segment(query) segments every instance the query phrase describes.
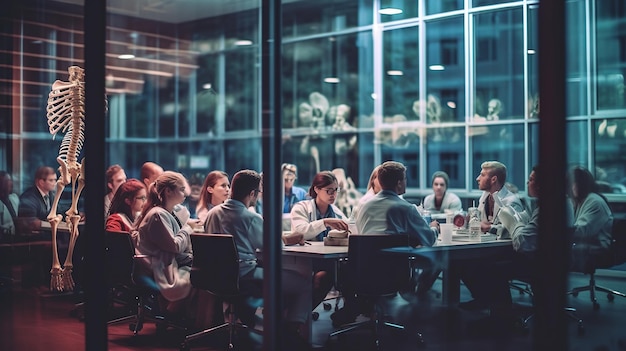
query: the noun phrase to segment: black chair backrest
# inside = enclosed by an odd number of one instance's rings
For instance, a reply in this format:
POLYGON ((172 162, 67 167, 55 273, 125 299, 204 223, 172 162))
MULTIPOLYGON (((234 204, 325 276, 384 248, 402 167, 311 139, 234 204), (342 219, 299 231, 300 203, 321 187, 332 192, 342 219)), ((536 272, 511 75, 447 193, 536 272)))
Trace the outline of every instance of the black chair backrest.
POLYGON ((410 275, 410 265, 407 257, 402 255, 397 256, 390 254, 381 252, 381 248, 404 247, 408 246, 408 235, 402 234, 364 234, 362 235, 351 235, 349 240, 348 261, 350 273, 353 275, 357 294, 370 296, 380 296, 395 293, 408 283, 410 275))
POLYGON ((626 218, 614 218, 612 229, 612 240, 613 238, 612 248, 615 262, 613 263, 616 265, 626 262, 626 218))
POLYGON ((191 282, 194 287, 222 297, 235 296, 239 294, 239 258, 236 246, 232 235, 224 234, 213 234, 193 233, 191 236, 192 247, 194 256, 191 274, 191 282))
POLYGON ((106 250, 105 254, 106 268, 106 277, 108 286, 112 287, 118 285, 130 286, 132 282, 134 248, 129 232, 105 231, 105 240, 106 250))

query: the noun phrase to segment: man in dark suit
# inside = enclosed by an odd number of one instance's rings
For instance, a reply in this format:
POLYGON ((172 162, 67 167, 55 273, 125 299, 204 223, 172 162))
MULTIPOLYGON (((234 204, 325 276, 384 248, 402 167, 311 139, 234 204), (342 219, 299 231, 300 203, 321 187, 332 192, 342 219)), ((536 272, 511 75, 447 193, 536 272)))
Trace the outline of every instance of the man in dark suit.
POLYGON ((57 178, 56 171, 52 168, 47 166, 43 166, 38 168, 35 174, 35 181, 33 186, 25 190, 20 197, 18 215, 23 233, 39 230, 42 226, 42 222, 47 222, 47 218, 53 201, 54 201, 57 178))

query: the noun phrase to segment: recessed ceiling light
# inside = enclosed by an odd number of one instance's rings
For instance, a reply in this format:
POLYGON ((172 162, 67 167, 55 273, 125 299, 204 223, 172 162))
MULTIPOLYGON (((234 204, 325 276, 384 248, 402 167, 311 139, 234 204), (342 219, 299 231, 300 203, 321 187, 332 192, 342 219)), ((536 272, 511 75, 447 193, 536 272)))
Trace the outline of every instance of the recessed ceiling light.
POLYGON ((433 65, 429 66, 429 69, 433 71, 441 71, 445 70, 445 67, 442 65, 433 65))
POLYGON ((384 8, 379 10, 379 13, 385 15, 395 15, 403 13, 404 12, 400 9, 396 8, 384 8))
POLYGON ((455 109, 456 107, 456 103, 452 101, 448 101, 447 104, 448 107, 452 109, 455 109))
POLYGON ((203 85, 202 88, 206 90, 212 89, 212 85, 211 83, 207 83, 203 85))
POLYGON ((118 58, 123 60, 127 60, 134 59, 135 57, 135 55, 131 54, 121 54, 123 55, 119 55, 118 58))
POLYGON ((339 78, 333 77, 328 77, 324 79, 324 82, 328 83, 335 84, 340 82, 339 78))
POLYGON ((529 55, 533 55, 537 52, 533 49, 528 49, 527 52, 529 55))
POLYGON ((399 70, 389 70, 388 72, 387 70, 387 74, 391 76, 403 76, 403 71, 399 70))
POLYGON ((253 44, 254 43, 250 40, 237 40, 236 42, 235 40, 235 45, 238 46, 249 46, 253 44))

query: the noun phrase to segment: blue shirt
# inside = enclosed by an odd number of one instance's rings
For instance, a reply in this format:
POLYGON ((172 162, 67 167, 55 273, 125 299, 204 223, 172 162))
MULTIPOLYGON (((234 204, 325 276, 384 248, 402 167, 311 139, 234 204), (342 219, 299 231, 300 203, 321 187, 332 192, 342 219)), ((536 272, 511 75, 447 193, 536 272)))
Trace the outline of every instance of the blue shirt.
POLYGON ((284 198, 283 207, 283 213, 291 213, 292 208, 295 203, 306 199, 307 193, 304 189, 299 187, 293 186, 291 190, 291 194, 285 194, 284 198))

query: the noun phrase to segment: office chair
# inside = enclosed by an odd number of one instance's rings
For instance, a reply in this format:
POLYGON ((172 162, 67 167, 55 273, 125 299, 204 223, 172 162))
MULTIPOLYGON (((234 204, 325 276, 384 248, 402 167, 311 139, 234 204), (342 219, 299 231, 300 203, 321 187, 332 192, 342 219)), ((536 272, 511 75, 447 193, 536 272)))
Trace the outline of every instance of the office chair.
MULTIPOLYGON (((406 257, 382 253, 380 249, 403 246, 408 246, 408 236, 399 234, 385 235, 365 234, 367 235, 350 235, 348 258, 348 268, 351 278, 350 282, 361 307, 367 305, 364 315, 371 318, 367 321, 350 323, 342 326, 330 334, 331 338, 359 328, 371 328, 374 334, 376 347, 380 347, 379 334, 382 325, 398 330, 404 330, 404 326, 381 320, 383 316, 382 309, 379 303, 382 297, 395 295, 401 289, 405 287, 410 276, 411 267, 406 257)), ((421 333, 417 333, 419 345, 424 343, 421 333)))
POLYGON ((165 315, 158 310, 158 287, 150 275, 139 268, 138 260, 146 255, 135 255, 134 245, 129 232, 105 231, 105 243, 106 247, 105 260, 107 267, 106 279, 109 290, 109 303, 112 309, 115 304, 122 304, 129 314, 109 320, 106 324, 113 324, 133 320, 128 326, 135 336, 141 331, 146 320, 157 322, 159 329, 170 326, 185 331, 186 327, 167 319, 165 315))
POLYGON ((580 272, 589 275, 589 284, 571 289, 568 293, 576 298, 580 292, 589 291, 594 310, 597 310, 601 307, 596 298, 596 291, 606 292, 609 303, 613 301, 615 295, 623 297, 626 297, 625 293, 606 287, 597 285, 595 279, 595 274, 597 269, 606 269, 626 262, 626 219, 614 219, 612 230, 612 242, 609 250, 605 253, 594 255, 586 253, 579 253, 586 256, 587 260, 584 268, 580 270, 576 268, 575 272, 580 272))
POLYGON ((255 310, 262 305, 262 299, 247 296, 240 286, 239 277, 239 265, 241 261, 232 235, 222 234, 210 234, 192 233, 191 238, 194 257, 191 274, 191 281, 194 288, 204 290, 221 299, 228 304, 229 319, 225 323, 186 336, 180 348, 181 351, 189 350, 189 342, 226 328, 229 333, 229 341, 228 348, 233 350, 233 335, 236 329, 246 329, 260 334, 261 332, 247 325, 237 321, 236 306, 242 307, 242 303, 251 310, 255 310))

